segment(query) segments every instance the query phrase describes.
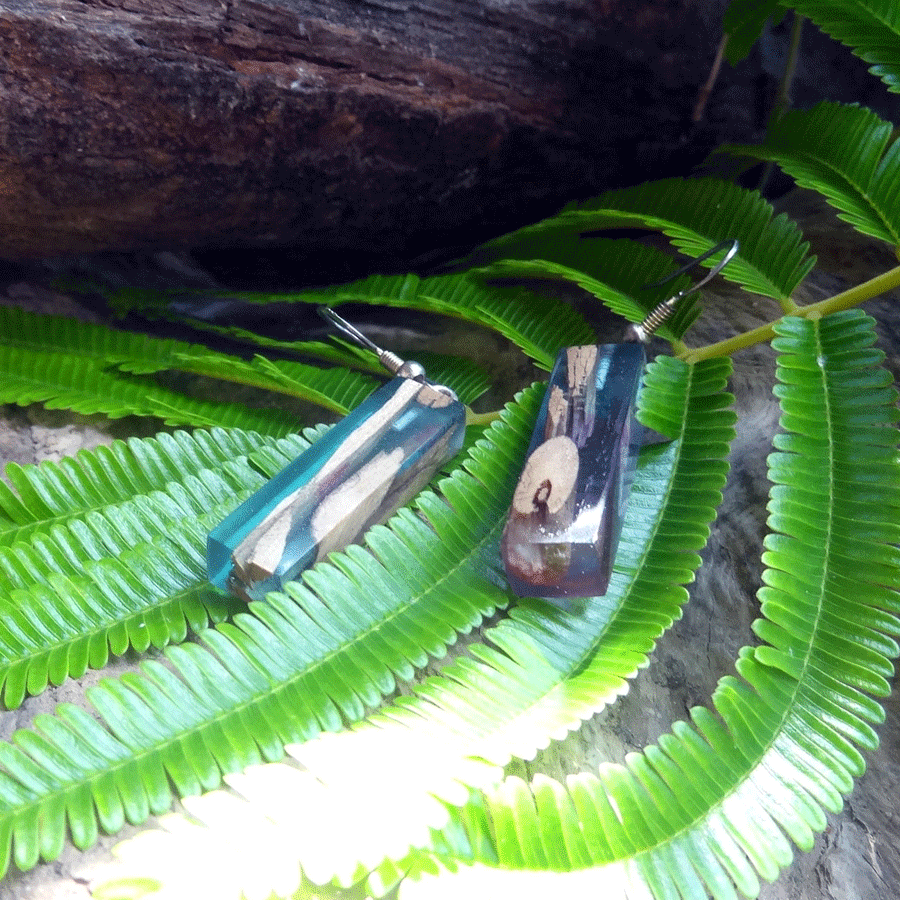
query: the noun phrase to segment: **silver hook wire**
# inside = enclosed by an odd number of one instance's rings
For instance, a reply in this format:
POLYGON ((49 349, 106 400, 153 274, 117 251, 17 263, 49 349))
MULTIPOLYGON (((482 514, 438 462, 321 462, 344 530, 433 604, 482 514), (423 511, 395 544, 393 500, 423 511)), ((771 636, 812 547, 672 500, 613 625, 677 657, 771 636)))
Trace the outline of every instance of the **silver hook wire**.
POLYGON ((370 350, 380 357, 384 351, 368 338, 358 329, 338 315, 333 309, 325 306, 318 306, 317 310, 321 316, 354 342, 370 350))
POLYGON ((354 342, 375 353, 382 365, 393 374, 419 381, 424 381, 425 371, 422 365, 414 361, 405 361, 396 354, 379 347, 354 326, 342 318, 331 308, 324 306, 317 307, 320 315, 339 330, 343 334, 354 342))
POLYGON ((728 248, 722 259, 712 267, 701 280, 678 292, 659 304, 650 311, 642 322, 633 324, 626 331, 626 339, 645 341, 670 317, 679 301, 699 290, 724 269, 724 268, 738 252, 739 244, 737 239, 722 241, 701 255, 691 260, 679 269, 657 282, 645 285, 645 289, 663 285, 685 273, 722 250, 728 248))
POLYGON ((659 287, 673 280, 679 276, 691 270, 723 249, 728 248, 728 250, 721 260, 698 282, 684 292, 681 296, 685 296, 701 288, 719 273, 737 253, 739 248, 739 242, 735 239, 730 239, 719 243, 701 255, 690 260, 684 265, 657 282, 644 285, 644 288, 659 287))

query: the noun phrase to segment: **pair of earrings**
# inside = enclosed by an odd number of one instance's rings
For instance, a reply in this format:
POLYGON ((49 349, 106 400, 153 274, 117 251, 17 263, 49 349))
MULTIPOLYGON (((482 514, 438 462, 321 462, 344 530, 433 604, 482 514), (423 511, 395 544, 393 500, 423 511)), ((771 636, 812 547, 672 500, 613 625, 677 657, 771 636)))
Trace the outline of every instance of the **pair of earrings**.
MULTIPOLYGON (((374 352, 394 377, 224 519, 207 537, 208 578, 215 585, 247 600, 261 599, 330 553, 354 543, 370 526, 383 521, 415 495, 462 448, 466 410, 451 389, 427 381, 423 367, 381 349, 328 308, 320 313, 348 337, 374 352)), ((643 432, 634 415, 646 356, 643 346, 684 297, 698 290, 720 271, 738 251, 737 241, 727 241, 707 251, 667 278, 667 282, 726 248, 725 255, 700 282, 657 305, 640 324, 629 325, 620 343, 563 348, 558 355, 537 420, 525 464, 513 497, 500 546, 510 586, 518 596, 583 597, 606 593, 643 432)))

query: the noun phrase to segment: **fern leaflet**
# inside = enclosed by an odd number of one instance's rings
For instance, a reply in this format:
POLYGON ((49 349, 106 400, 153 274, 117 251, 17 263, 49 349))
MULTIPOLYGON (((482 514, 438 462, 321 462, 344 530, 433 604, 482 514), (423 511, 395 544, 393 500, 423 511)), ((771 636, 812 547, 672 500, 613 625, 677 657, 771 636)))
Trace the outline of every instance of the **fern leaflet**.
MULTIPOLYGON (((536 238, 564 234, 575 235, 606 228, 640 227, 662 230, 686 255, 697 256, 724 240, 738 239, 740 252, 722 272, 723 276, 755 293, 786 301, 814 264, 815 260, 807 257, 808 248, 795 224, 782 214, 774 218, 771 206, 758 194, 729 183, 710 178, 668 179, 605 193, 586 203, 570 205, 556 216, 492 241, 475 253, 475 259, 500 258, 517 254, 521 242, 533 243, 536 238)), ((711 268, 712 260, 704 264, 711 268)))
POLYGON ((294 362, 264 360, 261 356, 249 362, 195 345, 117 331, 101 326, 64 318, 38 316, 13 307, 0 307, 0 402, 27 403, 39 401, 51 408, 65 408, 84 413, 101 412, 113 418, 132 414, 160 416, 169 424, 244 427, 264 433, 284 434, 294 429, 292 420, 284 411, 251 409, 238 403, 198 400, 142 376, 169 370, 200 374, 303 398, 343 414, 367 396, 376 384, 371 378, 340 369, 324 370, 294 362))
POLYGON ((184 639, 188 625, 195 631, 239 608, 206 585, 202 548, 206 531, 264 480, 259 470, 283 464, 309 444, 301 438, 284 439, 266 448, 260 436, 221 432, 192 438, 184 433, 102 449, 58 466, 51 463, 8 470, 21 492, 17 497, 5 484, 0 496, 0 527, 0 605, 5 613, 0 621, 0 682, 6 707, 18 706, 26 692, 32 694, 105 664, 109 654, 121 655, 129 646, 139 651, 184 639))
POLYGON ((824 102, 809 110, 789 112, 771 126, 763 145, 726 145, 722 150, 774 161, 800 185, 821 192, 839 212, 838 216, 863 233, 887 242, 895 248, 900 245, 900 143, 892 140, 892 126, 867 108, 824 102))
POLYGON ((752 47, 760 37, 767 22, 771 19, 773 25, 778 24, 785 14, 785 10, 779 10, 779 0, 731 0, 723 17, 723 32, 729 37, 724 56, 733 67, 748 55, 752 47))
POLYGON ((229 292, 229 297, 255 303, 294 302, 335 306, 346 303, 365 303, 422 310, 465 320, 474 324, 495 328, 544 368, 551 369, 557 350, 563 346, 590 342, 593 338, 592 332, 579 314, 569 307, 547 304, 544 299, 523 291, 500 290, 486 285, 467 274, 444 275, 422 278, 413 274, 393 276, 374 275, 351 284, 287 294, 252 292, 229 292))
MULTIPOLYGON (((650 247, 622 239, 582 238, 568 234, 543 236, 534 241, 518 243, 509 255, 476 271, 488 279, 518 278, 527 280, 546 279, 571 281, 603 302, 608 308, 628 321, 638 322, 656 305, 689 285, 690 281, 687 275, 667 280, 676 269, 670 256, 650 247)), ((675 313, 656 333, 671 340, 680 339, 697 318, 700 310, 695 298, 691 296, 680 303, 675 313)))
POLYGON ((870 71, 882 80, 893 93, 900 92, 900 8, 894 0, 790 0, 788 5, 815 23, 830 36, 850 47, 854 53, 870 65, 870 71))

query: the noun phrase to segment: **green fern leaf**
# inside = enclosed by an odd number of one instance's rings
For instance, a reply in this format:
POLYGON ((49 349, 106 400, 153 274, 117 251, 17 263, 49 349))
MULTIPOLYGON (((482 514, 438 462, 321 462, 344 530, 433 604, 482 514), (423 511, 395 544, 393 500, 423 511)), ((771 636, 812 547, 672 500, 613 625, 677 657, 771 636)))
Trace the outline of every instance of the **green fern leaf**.
POLYGON ((265 479, 248 461, 246 453, 261 461, 258 468, 281 467, 309 443, 297 437, 260 447, 261 437, 221 432, 199 439, 182 434, 83 454, 63 468, 50 463, 11 470, 14 482, 24 489, 18 497, 5 487, 4 509, 14 514, 3 520, 6 544, 0 546, 0 685, 7 708, 18 705, 26 693, 35 694, 70 677, 80 677, 87 667, 103 667, 110 653, 120 656, 128 647, 141 651, 184 639, 188 627, 196 631, 213 621, 219 621, 238 606, 215 592, 206 582, 203 550, 206 532, 265 479), (112 458, 119 464, 116 471, 105 465, 112 458))
MULTIPOLYGON (((881 721, 883 709, 866 694, 886 695, 900 621, 896 544, 900 538, 895 394, 889 373, 873 364, 874 322, 857 310, 819 320, 785 319, 778 326, 780 396, 787 433, 779 436, 770 462, 772 534, 766 541, 763 616, 754 626, 765 644, 743 650, 736 665, 742 678, 724 677, 712 698, 718 716, 700 707, 692 710, 692 724, 679 723, 658 744, 630 757, 627 767, 606 765, 596 774, 571 777, 566 787, 538 778, 530 785, 512 779, 491 790, 448 829, 447 846, 470 848, 467 856, 490 866, 539 869, 583 867, 586 854, 595 868, 583 870, 582 887, 608 891, 618 878, 622 896, 703 898, 734 895, 735 886, 747 896, 756 896, 760 876, 770 881, 791 858, 790 841, 809 850, 815 832, 826 827, 825 811, 836 812, 864 766, 858 747, 872 748, 877 742, 869 723, 881 721), (560 830, 566 841, 552 845, 563 860, 552 859, 548 844, 534 844, 532 831, 560 830), (824 482, 833 485, 830 492, 811 487, 824 482)), ((470 881, 468 896, 487 896, 470 881)))
MULTIPOLYGON (((11 839, 3 845, 20 868, 34 864, 47 847, 59 847, 66 822, 48 813, 60 804, 67 808, 74 840, 91 840, 99 827, 111 832, 170 806, 172 786, 183 796, 216 786, 223 771, 237 771, 252 763, 282 757, 284 745, 355 720, 430 656, 441 656, 459 631, 466 631, 509 598, 498 588, 497 531, 516 472, 509 461, 521 454, 528 428, 522 423, 519 429, 493 429, 489 452, 473 450, 470 468, 480 480, 458 468, 442 486, 454 502, 453 509, 423 493, 419 503, 431 524, 406 509, 393 518, 390 529, 378 526, 367 536, 373 552, 355 546, 306 574, 305 585, 290 586, 290 594, 275 594, 214 630, 200 632, 200 643, 166 648, 170 666, 145 661, 140 674, 105 681, 88 693, 98 717, 65 706, 0 747, 0 831, 11 839), (50 775, 42 771, 42 760, 59 757, 50 775)), ((204 555, 202 519, 184 541, 196 585, 204 555)), ((272 446, 258 456, 262 468, 277 467, 272 446)))
POLYGON ((258 355, 248 362, 203 350, 189 354, 179 354, 172 359, 171 367, 178 370, 251 385, 309 401, 337 413, 345 414, 367 397, 378 385, 375 380, 344 369, 322 369, 298 362, 281 360, 273 361, 258 355))
MULTIPOLYGON (((186 637, 188 627, 196 631, 228 614, 235 607, 208 589, 197 590, 204 571, 185 548, 187 528, 178 533, 173 527, 168 543, 143 544, 121 554, 120 561, 94 560, 84 564, 84 573, 46 574, 41 582, 5 593, 4 615, 0 628, 0 683, 6 708, 18 707, 25 694, 39 694, 50 684, 59 685, 68 678, 82 676, 88 667, 103 668, 111 654, 122 655, 129 647, 141 653, 151 645, 158 648, 186 637)), ((36 555, 45 547, 38 546, 35 555, 20 547, 15 563, 38 566, 46 560, 36 555)), ((1 563, 7 566, 11 552, 5 549, 1 563)), ((197 527, 210 523, 209 517, 197 519, 197 527)), ((204 534, 194 533, 192 543, 201 542, 204 534)))
MULTIPOLYGON (((214 409, 214 404, 198 405, 192 400, 170 391, 156 395, 157 385, 145 379, 130 379, 117 376, 115 369, 134 375, 146 375, 171 370, 185 372, 249 385, 304 399, 339 413, 346 413, 375 389, 375 380, 341 369, 324 370, 292 361, 271 361, 259 356, 249 361, 179 341, 123 332, 71 319, 39 316, 14 307, 0 307, 0 348, 8 348, 14 361, 33 357, 41 363, 58 364, 61 373, 56 385, 51 372, 42 383, 39 370, 33 375, 25 370, 19 374, 19 384, 33 384, 31 392, 23 387, 18 402, 12 362, 4 372, 10 384, 0 396, 15 403, 58 397, 83 397, 78 412, 102 412, 114 416, 140 412, 139 396, 148 391, 147 406, 157 410, 163 403, 176 407, 182 402, 189 411, 194 403, 199 416, 204 408, 214 409), (101 386, 126 384, 130 392, 117 391, 125 403, 119 411, 97 393, 101 386), (84 371, 84 390, 78 391, 78 370, 84 371), (69 388, 63 387, 66 377, 73 383, 69 388), (96 385, 87 388, 90 378, 96 385)), ((278 412, 255 413, 261 424, 285 418, 278 412)), ((172 424, 216 424, 215 420, 180 419, 172 424)), ((235 425, 232 420, 220 424, 235 425)), ((220 404, 226 411, 230 405, 220 404)))
POLYGON ((563 234, 575 235, 607 228, 639 227, 657 229, 669 236, 677 247, 690 256, 698 256, 723 240, 738 239, 740 251, 721 274, 753 292, 785 301, 814 265, 815 260, 807 256, 808 248, 795 224, 783 214, 773 218, 773 209, 760 195, 727 182, 709 178, 663 180, 608 192, 591 201, 568 206, 558 215, 490 242, 474 254, 473 259, 498 258, 516 254, 521 241, 532 243, 539 237, 563 234))
POLYGON ((233 404, 196 400, 156 384, 102 371, 89 362, 70 354, 37 351, 32 353, 0 346, 0 402, 24 405, 39 401, 50 409, 64 408, 83 414, 101 413, 113 419, 131 415, 158 417, 169 425, 223 426, 241 426, 267 433, 286 433, 292 427, 288 416, 277 411, 259 411, 233 404))
MULTIPOLYGON (((235 326, 218 326, 204 321, 183 316, 166 315, 168 319, 189 325, 196 329, 230 337, 251 345, 315 359, 335 365, 385 377, 385 370, 372 353, 348 342, 335 337, 327 343, 322 341, 291 341, 269 338, 235 326)), ((462 402, 469 405, 487 390, 491 383, 489 376, 471 360, 446 354, 424 353, 417 351, 415 356, 425 367, 432 382, 446 385, 455 391, 462 402)), ((302 388, 285 391, 296 396, 310 399, 338 412, 337 402, 346 410, 353 409, 371 390, 374 384, 360 382, 355 376, 345 377, 353 391, 343 395, 330 388, 324 393, 325 401, 317 400, 302 388), (359 384, 366 384, 358 395, 359 384)), ((301 370, 300 386, 314 385, 318 377, 330 377, 304 366, 301 370)), ((276 360, 268 362, 278 370, 278 381, 287 377, 290 386, 291 368, 295 363, 276 360)), ((212 376, 234 378, 227 362, 221 370, 207 373, 212 376)), ((132 371, 133 362, 125 360, 119 366, 126 371, 132 371)), ((257 370, 261 368, 258 356, 255 361, 257 370)), ((278 384, 271 389, 280 389, 282 385, 278 384)), ((264 382, 260 387, 272 387, 264 382)))
POLYGON ((821 192, 838 211, 839 217, 863 233, 887 242, 895 248, 900 245, 900 143, 892 140, 893 127, 868 109, 852 105, 824 102, 809 110, 789 112, 772 125, 764 143, 760 146, 734 145, 723 147, 724 151, 774 161, 800 185, 821 192))
MULTIPOLYGON (((538 236, 534 241, 516 244, 514 256, 507 256, 477 271, 487 278, 559 279, 575 283, 604 303, 609 309, 631 322, 638 322, 656 305, 690 284, 688 276, 679 277, 659 286, 655 286, 677 269, 671 257, 655 249, 624 239, 615 240, 551 234, 538 236)), ((693 297, 679 304, 677 311, 658 331, 658 335, 672 340, 681 338, 700 313, 699 306, 693 297)))
POLYGON ((784 16, 785 10, 779 10, 779 0, 731 0, 723 17, 723 32, 729 37, 725 52, 725 59, 734 67, 748 55, 752 47, 760 37, 767 21, 771 20, 773 25, 778 24, 784 16))
MULTIPOLYGON (((520 601, 507 619, 485 633, 485 643, 472 646, 472 658, 460 659, 415 689, 415 693, 350 732, 324 736, 290 750, 304 769, 267 768, 228 780, 276 830, 301 828, 289 844, 290 866, 300 857, 305 874, 316 882, 334 877, 352 881, 359 865, 370 867, 419 843, 448 813, 434 798, 461 804, 467 799, 467 786, 491 784, 512 754, 531 756, 552 737, 560 737, 624 690, 627 681, 644 662, 661 630, 672 622, 687 594, 678 586, 691 578, 723 481, 733 416, 710 398, 720 398, 729 367, 722 359, 692 369, 666 356, 651 367, 642 396, 644 415, 657 422, 677 420, 681 440, 664 447, 648 447, 641 461, 610 589, 605 597, 588 600, 567 611, 541 601, 520 601), (309 829, 295 819, 289 827, 282 816, 290 808, 312 814, 309 829), (367 759, 364 790, 354 777, 360 758, 367 759), (385 807, 391 810, 390 824, 381 821, 385 807), (683 536, 673 544, 673 523, 683 536), (385 797, 372 787, 382 785, 385 797)), ((526 437, 537 397, 508 410, 509 423, 526 437)), ((206 822, 220 795, 188 802, 193 814, 206 822)), ((490 463, 499 471, 518 468, 516 459, 493 455, 490 463)), ((464 508, 464 498, 448 487, 445 494, 454 510, 464 508)), ((233 857, 258 869, 258 857, 233 857)), ((493 555, 502 519, 494 525, 493 555)), ((431 515, 434 498, 430 496, 423 507, 431 515)), ((276 863, 281 870, 289 861, 280 857, 276 863)), ((229 867, 229 878, 242 878, 229 867)))
POLYGON ((850 47, 854 54, 870 64, 870 71, 882 80, 891 92, 900 92, 900 8, 894 0, 790 0, 789 5, 799 13, 807 17, 833 38, 850 47))
POLYGON ((293 429, 288 415, 278 411, 255 410, 236 403, 197 400, 144 378, 138 378, 112 369, 111 362, 122 358, 148 360, 172 353, 177 342, 161 341, 69 319, 34 315, 14 307, 0 307, 0 402, 23 404, 42 402, 49 408, 65 408, 82 413, 102 413, 114 419, 128 415, 156 416, 173 425, 186 425, 243 427, 269 434, 284 434, 293 429))
POLYGON ((479 325, 496 329, 534 359, 541 367, 550 370, 559 347, 593 342, 592 331, 577 312, 569 307, 552 304, 527 292, 494 289, 467 274, 446 275, 421 278, 413 274, 394 276, 375 275, 350 284, 290 294, 278 294, 251 292, 229 293, 229 297, 255 303, 294 302, 336 306, 346 303, 365 303, 402 308, 410 308, 454 317, 479 325))
POLYGON ((281 447, 281 458, 297 453, 309 443, 298 437, 276 439, 236 430, 213 429, 209 431, 163 433, 152 439, 121 441, 59 461, 23 466, 10 464, 5 471, 10 484, 0 483, 0 546, 33 542, 35 535, 120 505, 140 495, 151 495, 209 470, 222 470, 270 445, 281 447))

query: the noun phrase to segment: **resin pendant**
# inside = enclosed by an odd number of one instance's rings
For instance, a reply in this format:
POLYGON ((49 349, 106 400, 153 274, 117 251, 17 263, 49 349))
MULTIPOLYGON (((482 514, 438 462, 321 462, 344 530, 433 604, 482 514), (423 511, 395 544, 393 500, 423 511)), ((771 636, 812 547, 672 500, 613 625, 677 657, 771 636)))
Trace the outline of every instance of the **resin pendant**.
MULTIPOLYGON (((353 544, 368 527, 385 520, 429 482, 437 470, 460 451, 465 433, 465 408, 448 388, 430 384, 420 377, 397 377, 384 385, 224 519, 207 537, 208 580, 246 600, 261 599, 330 553, 353 544)), ((399 362, 398 368, 417 365, 399 362)))
POLYGON ((602 595, 607 591, 644 431, 634 415, 645 361, 644 343, 675 309, 678 303, 721 271, 738 251, 738 241, 723 241, 657 284, 665 283, 724 250, 722 257, 701 281, 658 304, 640 323, 628 325, 623 343, 569 347, 559 352, 534 430, 526 462, 516 488, 501 540, 501 552, 509 584, 517 595, 550 598, 577 598, 602 595))
POLYGON ((528 455, 513 498, 500 546, 509 584, 518 596, 579 597, 605 594, 644 429, 635 418, 636 401, 645 361, 644 347, 639 343, 574 346, 559 352, 532 437, 528 455))

